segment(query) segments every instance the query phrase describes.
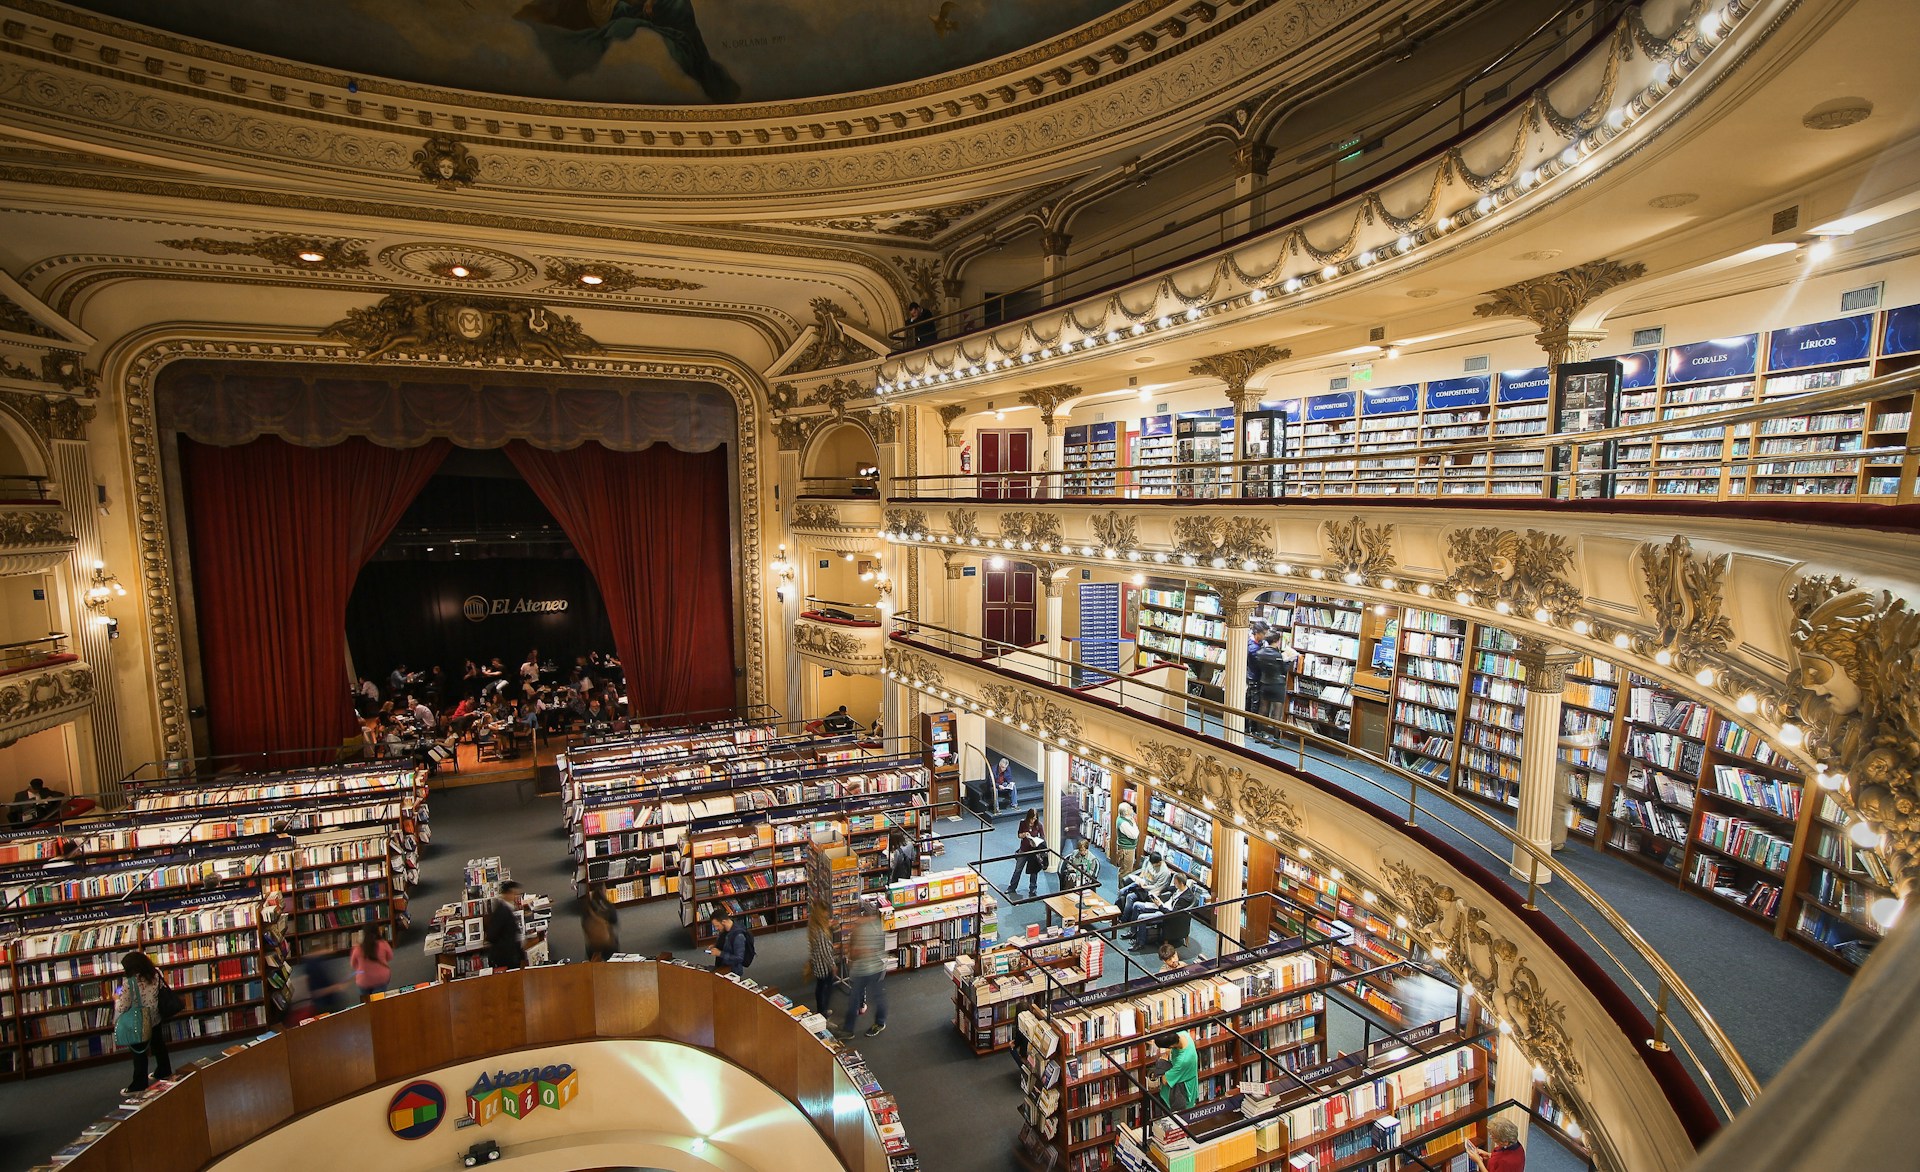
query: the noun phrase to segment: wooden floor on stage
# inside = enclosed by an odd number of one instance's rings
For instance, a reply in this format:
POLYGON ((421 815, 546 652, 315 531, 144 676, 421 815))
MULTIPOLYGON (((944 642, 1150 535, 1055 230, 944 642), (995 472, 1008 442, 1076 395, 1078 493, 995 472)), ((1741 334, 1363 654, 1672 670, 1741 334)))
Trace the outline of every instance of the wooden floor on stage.
POLYGON ((536 749, 523 742, 518 755, 500 760, 480 760, 474 743, 462 743, 457 746, 457 769, 438 768, 431 781, 432 788, 448 788, 463 785, 536 778, 541 769, 553 767, 557 757, 565 748, 564 738, 541 738, 536 749))

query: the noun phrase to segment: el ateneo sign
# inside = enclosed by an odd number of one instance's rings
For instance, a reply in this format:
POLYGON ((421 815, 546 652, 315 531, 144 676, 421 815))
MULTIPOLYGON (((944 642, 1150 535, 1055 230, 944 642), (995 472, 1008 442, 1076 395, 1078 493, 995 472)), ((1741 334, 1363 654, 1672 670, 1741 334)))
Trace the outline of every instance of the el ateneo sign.
POLYGON ((569 603, 566 599, 544 600, 521 598, 489 598, 477 594, 466 597, 462 605, 462 613, 467 620, 477 623, 494 616, 529 614, 558 613, 568 611, 569 603))

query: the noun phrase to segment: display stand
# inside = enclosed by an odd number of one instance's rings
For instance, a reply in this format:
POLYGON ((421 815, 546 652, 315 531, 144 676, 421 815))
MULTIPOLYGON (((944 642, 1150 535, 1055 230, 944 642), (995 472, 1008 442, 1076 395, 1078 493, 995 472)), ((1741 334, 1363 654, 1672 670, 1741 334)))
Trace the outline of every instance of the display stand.
MULTIPOLYGON (((492 971, 487 964, 486 918, 501 883, 512 877, 497 856, 467 860, 465 871, 465 898, 441 906, 434 914, 422 948, 435 960, 437 980, 450 980, 492 971)), ((528 893, 518 916, 528 964, 543 964, 548 960, 547 936, 552 912, 549 898, 528 893)))
POLYGON ((978 1056, 1011 1048, 1014 1019, 1021 1008, 1059 992, 1076 993, 1103 974, 1106 944, 1100 937, 1088 934, 1067 935, 1064 928, 1030 937, 1018 937, 981 950, 975 964, 963 959, 946 962, 947 971, 954 982, 955 1028, 978 1056))

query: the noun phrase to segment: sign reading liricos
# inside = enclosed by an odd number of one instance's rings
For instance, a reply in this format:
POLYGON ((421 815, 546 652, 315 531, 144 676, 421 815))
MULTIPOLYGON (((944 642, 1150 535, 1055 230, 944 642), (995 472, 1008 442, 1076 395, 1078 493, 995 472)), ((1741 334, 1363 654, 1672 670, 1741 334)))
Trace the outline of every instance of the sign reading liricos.
POLYGON ((484 1126, 503 1114, 518 1119, 541 1107, 561 1110, 576 1097, 579 1087, 578 1072, 568 1064, 557 1064, 538 1068, 482 1074, 467 1094, 468 1115, 475 1124, 484 1126))

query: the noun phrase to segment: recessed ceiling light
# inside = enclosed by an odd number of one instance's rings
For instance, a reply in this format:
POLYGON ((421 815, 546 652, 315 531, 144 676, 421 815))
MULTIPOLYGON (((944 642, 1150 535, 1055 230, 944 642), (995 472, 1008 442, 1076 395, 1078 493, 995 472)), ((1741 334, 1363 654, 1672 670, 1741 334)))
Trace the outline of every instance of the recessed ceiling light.
POLYGON ((324 254, 318 251, 309 249, 301 251, 296 255, 301 261, 311 263, 318 263, 325 260, 324 254))
POLYGON ((449 275, 455 278, 467 278, 470 274, 470 269, 463 265, 456 264, 449 267, 448 271, 449 275))
POLYGON ((1803 116, 1802 123, 1808 129, 1825 131, 1845 128, 1866 120, 1873 112, 1872 102, 1856 97, 1843 97, 1818 105, 1803 116))
POLYGON ((604 278, 599 275, 591 273, 585 273, 580 275, 578 279, 580 284, 587 286, 597 286, 603 284, 604 278))
POLYGON ((1685 206, 1697 201, 1701 197, 1696 193, 1681 192, 1662 195, 1654 197, 1648 201, 1649 206, 1659 209, 1671 209, 1685 206))
POLYGON ((1407 290, 1405 294, 1408 298, 1419 299, 1430 298, 1437 295, 1439 289, 1432 287, 1422 287, 1407 290))

